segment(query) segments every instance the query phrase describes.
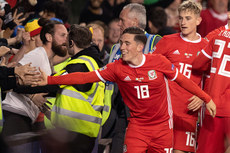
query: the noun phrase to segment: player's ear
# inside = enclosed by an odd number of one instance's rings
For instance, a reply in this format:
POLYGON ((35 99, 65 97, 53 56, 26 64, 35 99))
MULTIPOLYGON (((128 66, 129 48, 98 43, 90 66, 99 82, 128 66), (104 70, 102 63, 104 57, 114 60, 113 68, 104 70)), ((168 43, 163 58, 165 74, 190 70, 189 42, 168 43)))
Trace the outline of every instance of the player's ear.
POLYGON ((145 45, 142 43, 138 43, 137 48, 138 52, 142 52, 144 48, 145 45))
POLYGON ((198 17, 196 23, 197 26, 200 25, 200 24, 202 20, 202 18, 200 17, 198 17))
POLYGON ((52 35, 48 33, 46 33, 45 36, 47 40, 47 41, 51 42, 52 40, 52 35))
POLYGON ((69 48, 72 48, 73 46, 73 40, 69 40, 69 48))

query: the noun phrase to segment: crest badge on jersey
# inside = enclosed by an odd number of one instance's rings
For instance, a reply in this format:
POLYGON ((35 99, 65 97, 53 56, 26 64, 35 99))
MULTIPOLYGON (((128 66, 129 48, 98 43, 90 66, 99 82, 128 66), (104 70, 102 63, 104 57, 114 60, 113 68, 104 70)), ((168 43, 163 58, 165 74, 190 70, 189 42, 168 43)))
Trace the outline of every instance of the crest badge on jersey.
POLYGON ((185 53, 183 54, 187 57, 185 58, 189 58, 193 56, 193 55, 189 53, 185 53))
POLYGON ((157 76, 155 70, 151 70, 149 71, 148 72, 149 80, 153 80, 157 78, 157 76))

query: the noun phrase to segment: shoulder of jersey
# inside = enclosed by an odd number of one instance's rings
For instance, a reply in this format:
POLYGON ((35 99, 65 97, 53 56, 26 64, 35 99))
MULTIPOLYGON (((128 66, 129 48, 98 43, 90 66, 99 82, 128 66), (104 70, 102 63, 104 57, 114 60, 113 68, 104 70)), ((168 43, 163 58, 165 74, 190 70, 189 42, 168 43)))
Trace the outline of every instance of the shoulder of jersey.
POLYGON ((168 38, 172 39, 170 38, 179 38, 177 37, 181 34, 177 33, 173 33, 175 34, 166 35, 162 37, 167 39, 168 38))

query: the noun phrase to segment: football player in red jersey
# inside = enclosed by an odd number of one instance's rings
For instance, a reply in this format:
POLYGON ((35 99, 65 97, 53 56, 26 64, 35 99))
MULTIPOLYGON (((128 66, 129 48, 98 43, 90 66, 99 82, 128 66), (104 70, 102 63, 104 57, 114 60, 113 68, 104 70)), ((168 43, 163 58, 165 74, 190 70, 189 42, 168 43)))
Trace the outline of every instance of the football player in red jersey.
POLYGON ((91 82, 106 81, 116 82, 120 90, 125 103, 126 103, 130 110, 129 124, 126 132, 124 152, 131 153, 140 153, 144 152, 153 153, 157 152, 160 153, 171 153, 173 145, 172 118, 172 114, 171 101, 168 86, 168 79, 176 82, 205 101, 207 109, 208 109, 213 117, 215 116, 215 106, 209 95, 202 91, 198 86, 178 72, 178 69, 166 58, 159 54, 152 54, 144 55, 142 51, 145 43, 146 43, 146 37, 142 29, 135 27, 131 27, 124 30, 120 40, 122 59, 116 61, 107 65, 102 69, 87 73, 76 73, 55 77, 47 77, 43 72, 42 79, 38 83, 38 85, 52 84, 82 84, 91 82))
MULTIPOLYGON (((182 32, 165 36, 160 40, 156 46, 154 53, 163 55, 167 57, 179 70, 179 72, 196 83, 197 85, 201 86, 202 74, 192 71, 192 63, 199 53, 199 51, 205 47, 209 43, 199 35, 196 30, 201 21, 200 13, 202 8, 200 4, 190 0, 182 2, 178 8, 179 16, 179 25, 182 32)), ((194 96, 190 93, 181 87, 175 82, 169 82, 169 85, 172 102, 173 110, 173 116, 174 126, 173 130, 174 136, 174 144, 173 148, 175 153, 195 152, 196 142, 195 138, 196 132, 196 123, 198 119, 198 111, 192 111, 188 109, 188 104, 193 100, 198 102, 201 106, 202 102, 198 97, 194 96)))
POLYGON ((207 40, 211 40, 214 36, 218 35, 222 30, 230 30, 230 2, 228 2, 228 14, 227 12, 228 16, 228 23, 224 26, 222 26, 212 31, 205 36, 205 37, 207 40))
POLYGON ((207 91, 214 100, 217 107, 217 113, 215 118, 213 118, 206 112, 202 127, 201 128, 200 135, 198 139, 198 148, 197 153, 213 153, 222 152, 224 153, 229 146, 230 134, 230 107, 229 103, 230 93, 230 79, 229 81, 230 73, 229 65, 230 59, 230 31, 224 30, 219 33, 219 34, 215 36, 210 40, 208 45, 202 50, 198 57, 194 60, 193 65, 193 69, 200 70, 205 70, 203 66, 212 61, 211 64, 210 76, 208 86, 208 90, 207 91))

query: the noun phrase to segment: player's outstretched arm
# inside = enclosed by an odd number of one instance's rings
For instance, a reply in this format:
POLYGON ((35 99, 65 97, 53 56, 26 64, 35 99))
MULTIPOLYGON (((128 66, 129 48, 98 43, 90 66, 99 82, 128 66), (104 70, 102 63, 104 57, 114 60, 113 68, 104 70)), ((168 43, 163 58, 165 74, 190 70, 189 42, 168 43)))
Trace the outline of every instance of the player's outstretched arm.
POLYGON ((199 86, 194 83, 194 82, 182 75, 183 74, 178 73, 178 76, 175 81, 182 87, 191 93, 197 96, 201 99, 206 103, 206 107, 207 106, 211 116, 214 117, 216 113, 216 108, 215 104, 212 100, 211 97, 202 90, 201 90, 199 86), (207 104, 210 103, 212 104, 207 104))
POLYGON ((83 84, 88 83, 92 83, 101 81, 97 75, 95 71, 89 72, 77 72, 64 75, 58 76, 48 76, 43 72, 41 70, 41 78, 38 82, 37 84, 41 86, 42 85, 52 84, 63 85, 83 84))

